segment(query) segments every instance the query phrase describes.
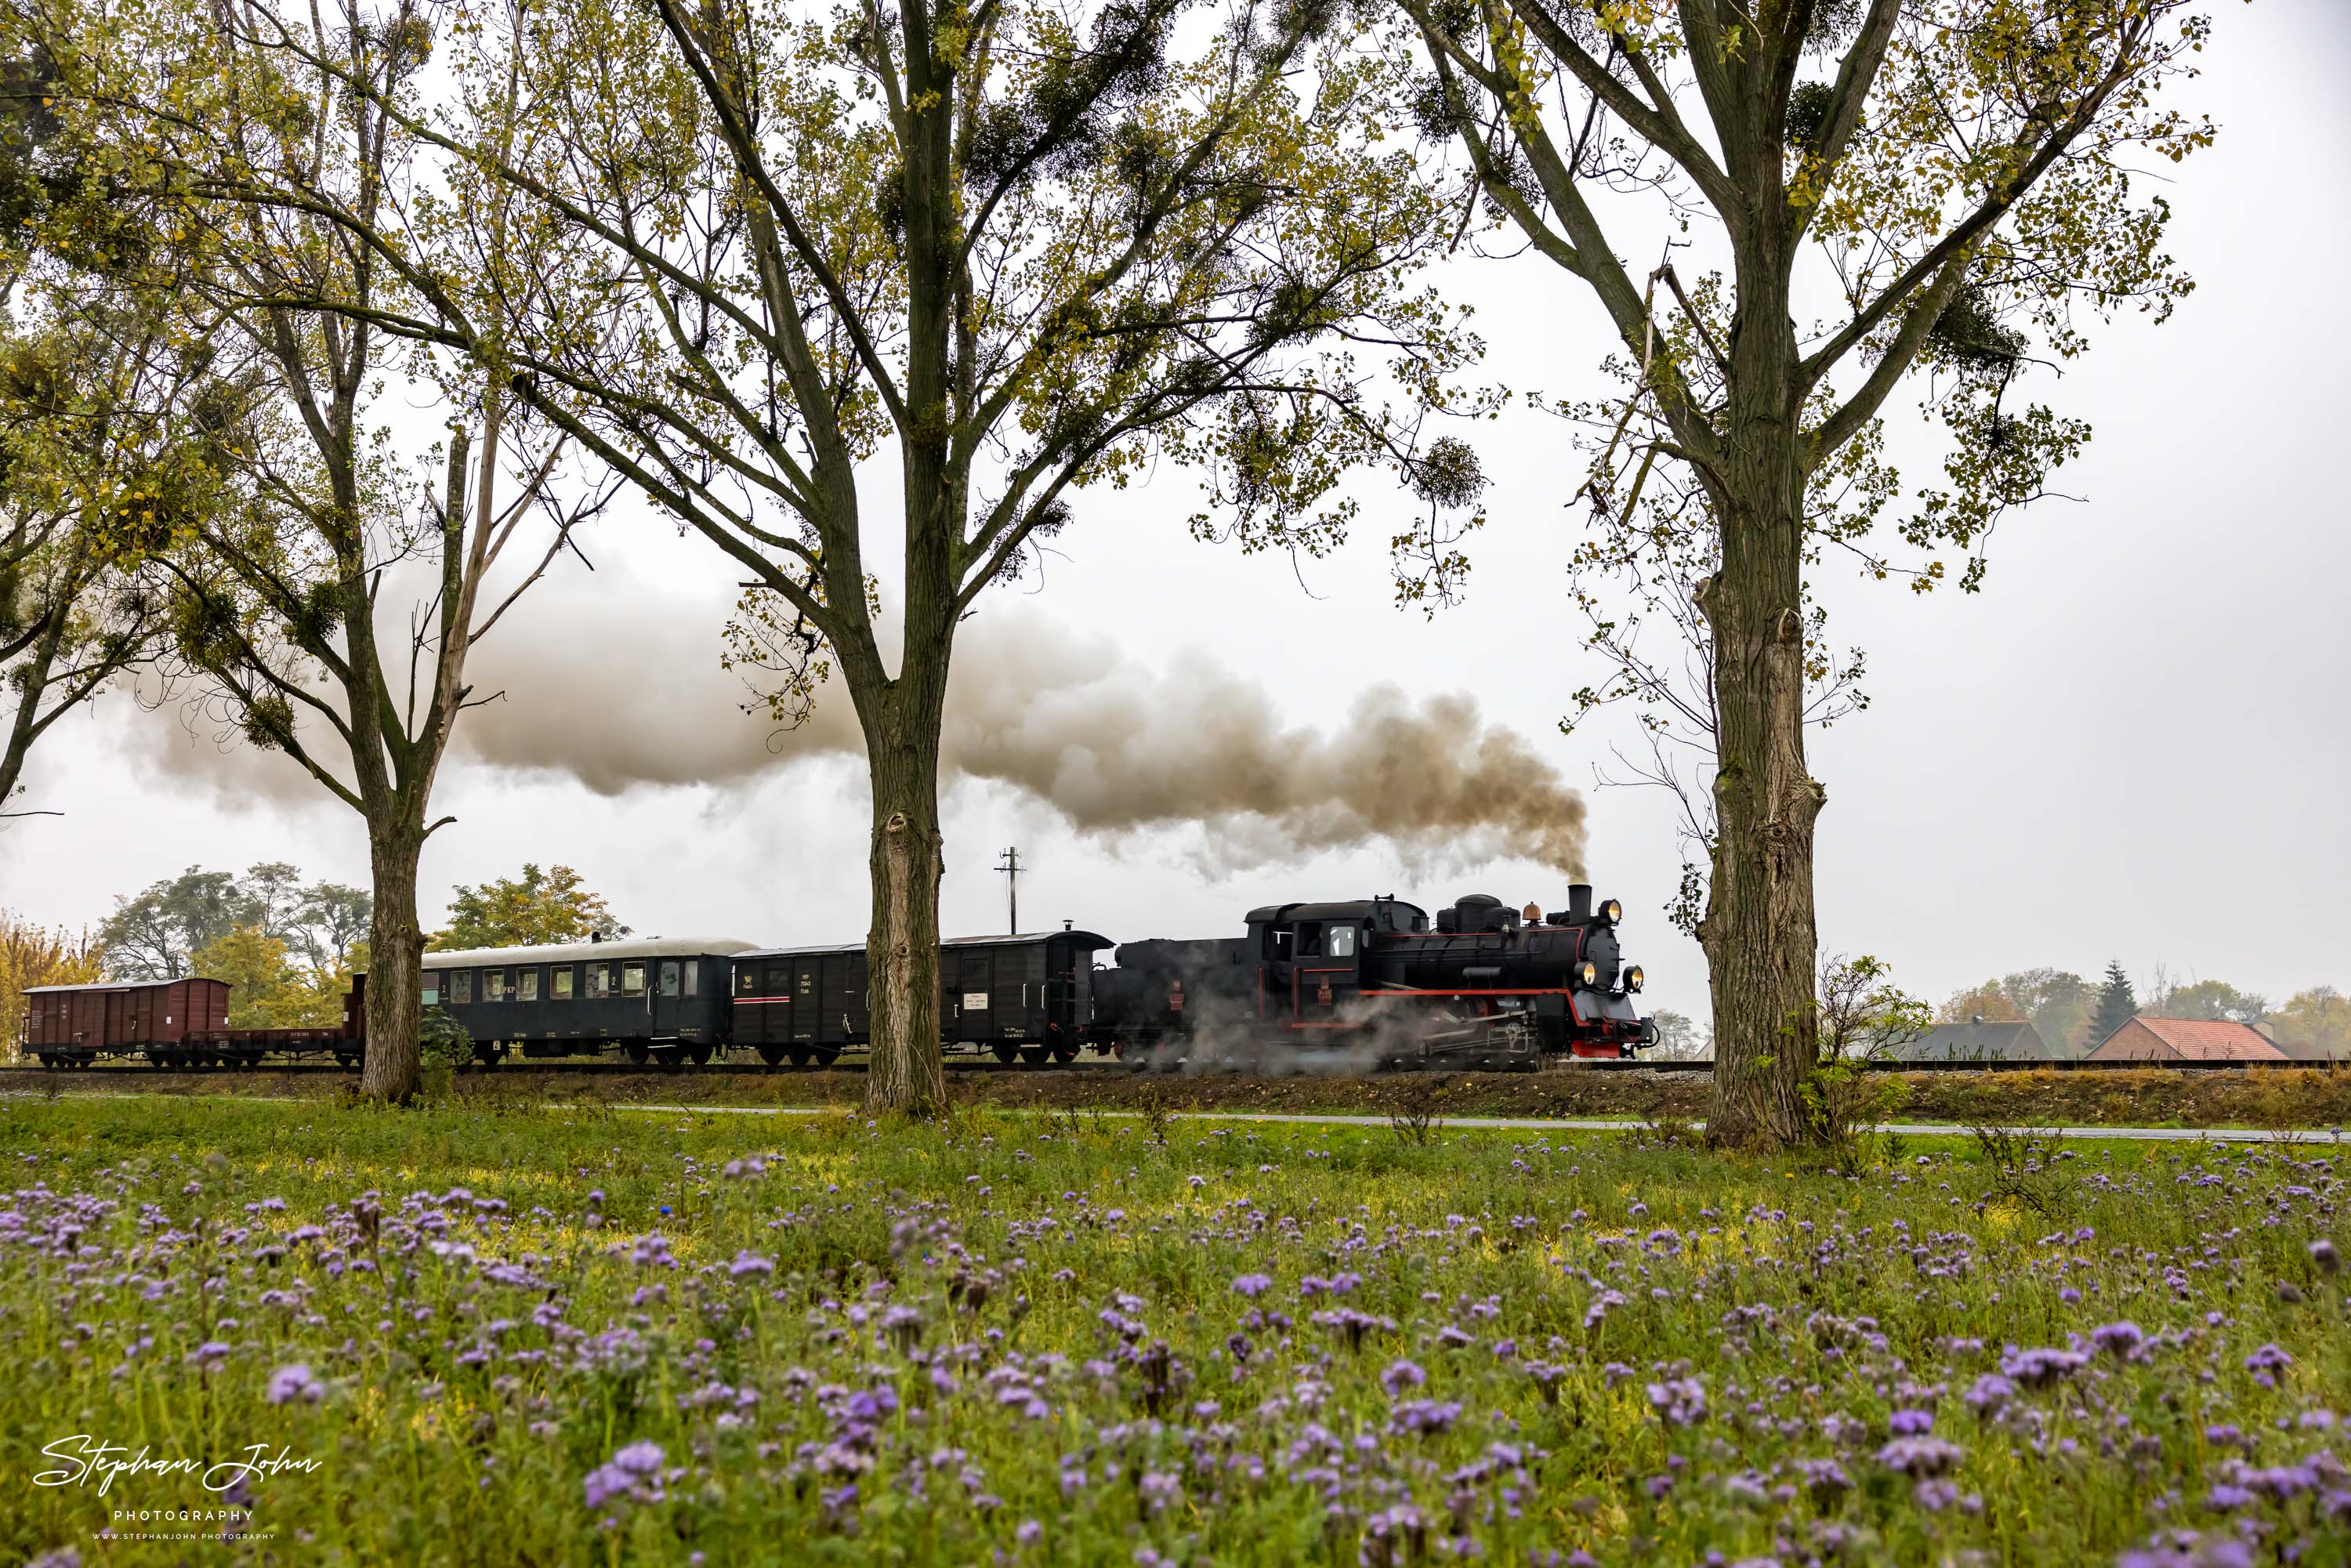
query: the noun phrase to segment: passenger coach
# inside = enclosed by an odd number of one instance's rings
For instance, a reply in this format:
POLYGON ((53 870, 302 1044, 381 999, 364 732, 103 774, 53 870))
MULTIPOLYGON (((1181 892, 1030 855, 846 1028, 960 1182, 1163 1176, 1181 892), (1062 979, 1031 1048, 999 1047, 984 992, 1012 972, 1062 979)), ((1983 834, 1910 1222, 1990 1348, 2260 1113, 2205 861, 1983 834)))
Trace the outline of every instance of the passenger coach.
MULTIPOLYGON (((942 1043, 987 1050, 1000 1061, 1076 1059, 1092 1013, 1092 955, 1114 945, 1097 934, 1067 928, 1046 934, 961 938, 943 942, 940 957, 942 1043)), ((830 1063, 845 1049, 870 1044, 869 975, 864 947, 858 946, 750 951, 734 956, 734 1043, 754 1048, 767 1062, 830 1063)))
POLYGON ((727 1042, 730 959, 753 946, 740 940, 651 938, 498 949, 429 952, 423 956, 423 1005, 443 1009, 467 1030, 482 1061, 496 1061, 511 1048, 526 1058, 565 1057, 619 1047, 634 1061, 706 1062, 727 1042))

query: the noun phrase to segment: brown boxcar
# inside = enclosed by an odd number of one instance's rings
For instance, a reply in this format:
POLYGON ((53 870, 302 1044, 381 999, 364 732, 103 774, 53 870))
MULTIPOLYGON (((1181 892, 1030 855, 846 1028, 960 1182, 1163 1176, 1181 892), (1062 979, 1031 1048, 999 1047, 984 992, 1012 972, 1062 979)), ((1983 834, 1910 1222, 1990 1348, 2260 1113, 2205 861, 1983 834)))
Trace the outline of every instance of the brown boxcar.
POLYGON ((90 985, 30 988, 26 990, 26 1048, 37 1054, 83 1057, 140 1051, 151 1046, 177 1046, 188 1036, 225 1028, 230 983, 213 978, 183 978, 152 982, 101 982, 90 985))

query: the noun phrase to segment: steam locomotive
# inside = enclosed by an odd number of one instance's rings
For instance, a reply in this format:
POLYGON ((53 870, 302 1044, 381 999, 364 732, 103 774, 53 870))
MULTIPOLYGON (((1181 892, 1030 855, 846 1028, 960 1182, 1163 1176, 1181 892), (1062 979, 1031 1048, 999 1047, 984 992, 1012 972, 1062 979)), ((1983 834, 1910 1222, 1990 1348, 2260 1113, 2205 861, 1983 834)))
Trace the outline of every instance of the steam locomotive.
POLYGON ((1613 898, 1594 906, 1591 886, 1575 884, 1566 911, 1515 910, 1489 895, 1469 894, 1435 915, 1390 896, 1358 902, 1268 905, 1249 913, 1247 937, 1227 939, 1131 942, 1117 948, 1118 967, 1095 974, 1091 1042, 1133 1059, 1232 1060, 1241 1066, 1350 1056, 1374 1066, 1441 1061, 1492 1067, 1532 1066, 1547 1056, 1623 1057, 1656 1040, 1656 1025, 1637 1012, 1644 971, 1624 964, 1616 933, 1623 909, 1613 898))
MULTIPOLYGON (((1435 915, 1390 896, 1357 902, 1273 904, 1249 913, 1245 937, 1115 943, 1068 922, 1059 932, 949 940, 941 946, 942 1046, 1012 1061, 1071 1062, 1086 1050, 1146 1066, 1210 1061, 1279 1071, 1315 1062, 1530 1067, 1551 1056, 1623 1057, 1656 1040, 1655 1024, 1638 1015, 1641 967, 1623 964, 1617 936, 1622 906, 1576 884, 1564 912, 1511 909, 1489 895, 1467 895, 1435 915), (1115 950, 1114 967, 1092 963, 1102 950, 1115 950)), ((638 1062, 705 1063, 746 1050, 771 1063, 827 1063, 870 1042, 869 977, 861 946, 759 949, 739 940, 657 938, 426 954, 423 999, 464 1029, 481 1061, 622 1054, 638 1062)), ((316 1054, 355 1066, 364 1051, 363 977, 356 978, 340 1030, 256 1030, 227 1028, 227 984, 211 978, 28 989, 24 1050, 49 1067, 84 1066, 102 1057, 136 1057, 159 1066, 257 1066, 266 1058, 316 1054)))

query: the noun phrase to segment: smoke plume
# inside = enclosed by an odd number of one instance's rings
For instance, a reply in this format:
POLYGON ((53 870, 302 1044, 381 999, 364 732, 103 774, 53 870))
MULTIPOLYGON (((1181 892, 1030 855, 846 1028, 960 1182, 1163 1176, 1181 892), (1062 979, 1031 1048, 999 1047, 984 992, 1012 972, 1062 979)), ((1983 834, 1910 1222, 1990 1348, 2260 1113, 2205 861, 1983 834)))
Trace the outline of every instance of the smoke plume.
MULTIPOLYGON (((1384 840, 1414 875, 1522 857, 1580 880, 1584 871, 1584 803, 1523 735, 1487 721, 1467 694, 1413 699, 1388 684, 1364 688, 1331 728, 1285 725, 1259 685, 1193 654, 1157 673, 1131 663, 1105 640, 1076 636, 1042 617, 998 607, 964 625, 957 639, 942 746, 946 775, 1007 784, 1056 810, 1081 831, 1104 836, 1198 824, 1206 868, 1219 874, 1384 840)), ((569 777, 607 796, 642 786, 739 787, 803 757, 862 755, 862 733, 839 682, 821 690, 810 723, 778 732, 738 677, 717 667, 724 604, 607 580, 540 583, 475 651, 467 669, 475 701, 456 726, 458 754, 498 768, 569 777)), ((316 790, 281 758, 191 744, 186 734, 154 758, 169 771, 276 797, 316 790)))
MULTIPOLYGON (((1041 617, 998 610, 966 624, 957 639, 943 737, 942 765, 947 775, 1008 784, 1054 810, 1081 831, 1106 835, 1200 823, 1213 869, 1237 870, 1385 840, 1415 873, 1521 856, 1580 880, 1584 871, 1584 802, 1519 732, 1484 722, 1474 697, 1449 694, 1414 702, 1392 685, 1364 689, 1333 730, 1284 725, 1260 685, 1194 655, 1158 674, 1129 663, 1106 641, 1074 636, 1041 617)), ((458 730, 460 747, 493 766, 563 772, 606 794, 641 784, 733 786, 802 756, 862 754, 862 738, 846 694, 837 684, 821 691, 810 723, 787 732, 743 711, 749 689, 717 668, 716 612, 642 600, 624 624, 613 624, 616 597, 533 592, 529 619, 485 642, 475 666, 477 691, 504 690, 503 699, 469 713, 458 730)))

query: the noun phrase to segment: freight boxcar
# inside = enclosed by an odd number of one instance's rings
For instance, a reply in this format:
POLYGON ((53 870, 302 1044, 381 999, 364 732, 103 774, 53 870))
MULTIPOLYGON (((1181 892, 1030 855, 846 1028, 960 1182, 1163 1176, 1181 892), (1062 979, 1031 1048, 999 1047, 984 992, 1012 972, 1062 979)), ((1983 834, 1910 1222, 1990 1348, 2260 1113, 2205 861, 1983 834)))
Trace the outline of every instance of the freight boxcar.
POLYGON ((24 1049, 47 1066, 85 1066, 101 1057, 144 1055, 160 1061, 181 1051, 191 1035, 225 1028, 230 986, 224 980, 187 977, 151 982, 110 981, 79 985, 27 988, 24 1049))
POLYGON ((495 1061, 512 1049, 529 1059, 592 1054, 616 1046, 633 1061, 706 1061, 728 1041, 730 959, 753 945, 736 939, 650 938, 428 953, 423 956, 423 1003, 444 1009, 473 1038, 479 1061, 495 1061))
MULTIPOLYGON (((1092 1013, 1092 955, 1113 945, 1106 937, 1066 927, 1058 932, 952 939, 942 944, 940 957, 940 1019, 943 1045, 987 1051, 1000 1061, 1075 1060, 1092 1013)), ((870 1045, 869 975, 864 947, 861 945, 755 951, 734 958, 734 1044, 754 1049, 768 1062, 830 1063, 845 1049, 870 1045)))

